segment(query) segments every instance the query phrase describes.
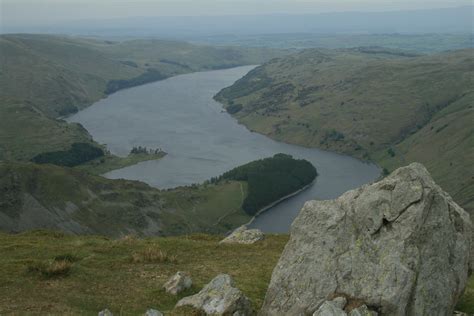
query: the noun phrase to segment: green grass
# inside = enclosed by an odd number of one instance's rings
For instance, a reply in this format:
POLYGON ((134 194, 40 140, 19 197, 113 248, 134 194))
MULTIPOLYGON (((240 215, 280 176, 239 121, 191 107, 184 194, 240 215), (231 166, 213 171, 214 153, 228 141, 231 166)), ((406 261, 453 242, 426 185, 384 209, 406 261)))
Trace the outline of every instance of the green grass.
MULTIPOLYGON (((288 239, 288 235, 267 235, 265 240, 252 245, 222 244, 217 243, 223 237, 202 234, 176 237, 156 237, 141 239, 129 236, 115 240, 98 236, 72 236, 50 231, 33 231, 16 235, 0 234, 0 271, 0 314, 68 314, 97 315, 98 311, 108 308, 115 314, 130 315, 142 314, 149 308, 155 308, 169 315, 192 315, 192 311, 172 310, 180 298, 196 293, 215 276, 221 273, 231 274, 237 285, 251 301, 254 310, 258 310, 262 303, 274 268, 288 239), (162 286, 176 271, 187 271, 193 279, 193 287, 176 297, 162 291, 162 286), (60 269, 56 269, 56 274, 32 272, 30 267, 40 266, 44 270, 44 263, 51 264, 59 259, 65 261, 65 257, 70 258, 67 273, 59 273, 60 269)), ((471 277, 465 293, 456 309, 469 313, 474 313, 474 278, 471 277)))
POLYGON ((251 245, 218 245, 221 236, 195 235, 177 237, 140 239, 130 238, 115 240, 97 236, 87 236, 75 237, 53 232, 37 231, 14 235, 0 234, 0 271, 0 314, 68 314, 97 315, 98 311, 108 308, 115 314, 136 315, 143 313, 149 308, 154 308, 171 315, 181 314, 177 311, 172 311, 178 299, 197 292, 214 277, 221 273, 228 273, 235 279, 237 287, 251 299, 254 309, 258 309, 261 305, 274 267, 288 238, 286 235, 269 235, 264 241, 251 245), (38 262, 51 262, 55 257, 65 253, 72 254, 77 259, 71 265, 68 273, 60 277, 45 278, 41 275, 29 272, 28 267, 38 262), (161 288, 167 279, 178 271, 187 271, 194 281, 191 289, 177 297, 165 293, 161 288), (147 252, 149 248, 159 249, 177 260, 154 260, 150 262, 135 262, 129 259, 136 253, 147 252))
POLYGON ((425 164, 437 182, 454 197, 457 202, 473 214, 474 179, 472 174, 474 157, 474 131, 471 123, 474 119, 473 98, 474 66, 473 49, 468 49, 424 56, 412 57, 399 52, 381 48, 365 48, 345 50, 306 50, 278 59, 273 60, 256 69, 230 87, 220 91, 216 98, 227 106, 241 105, 242 109, 232 115, 250 129, 282 141, 344 153, 360 158, 374 161, 390 171, 397 167, 416 161, 425 164), (394 152, 393 158, 388 151, 391 147, 394 152))
POLYGON ((464 294, 461 298, 461 299, 458 303, 456 309, 460 311, 464 312, 470 315, 474 314, 474 276, 471 276, 468 281, 464 294))
POLYGON ((163 152, 155 154, 146 154, 142 153, 136 154, 130 154, 126 157, 121 157, 109 154, 105 155, 105 156, 80 165, 75 168, 83 170, 96 175, 101 175, 113 170, 124 168, 128 166, 134 165, 141 162, 152 160, 157 160, 163 158, 166 154, 163 152))

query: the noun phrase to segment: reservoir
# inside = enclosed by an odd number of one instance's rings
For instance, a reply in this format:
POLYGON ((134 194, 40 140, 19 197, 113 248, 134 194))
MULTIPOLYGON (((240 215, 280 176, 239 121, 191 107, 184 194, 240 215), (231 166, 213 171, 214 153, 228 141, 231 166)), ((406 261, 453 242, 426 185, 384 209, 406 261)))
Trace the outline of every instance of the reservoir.
POLYGON ((223 88, 229 86, 250 71, 255 66, 245 66, 236 68, 181 75, 164 80, 117 92, 68 118, 68 121, 81 123, 99 143, 106 144, 108 149, 116 155, 126 156, 134 146, 145 146, 149 148, 160 148, 169 154, 160 160, 144 162, 104 174, 108 178, 122 178, 142 181, 160 189, 199 183, 235 167, 254 160, 271 156, 277 153, 287 153, 294 157, 307 159, 317 168, 319 175, 313 185, 306 190, 278 204, 256 218, 251 225, 266 232, 288 232, 289 228, 305 201, 315 199, 332 199, 350 189, 375 180, 380 174, 379 168, 375 165, 347 156, 312 148, 308 148, 277 142, 265 136, 250 131, 221 109, 222 105, 213 100, 213 96, 223 88))

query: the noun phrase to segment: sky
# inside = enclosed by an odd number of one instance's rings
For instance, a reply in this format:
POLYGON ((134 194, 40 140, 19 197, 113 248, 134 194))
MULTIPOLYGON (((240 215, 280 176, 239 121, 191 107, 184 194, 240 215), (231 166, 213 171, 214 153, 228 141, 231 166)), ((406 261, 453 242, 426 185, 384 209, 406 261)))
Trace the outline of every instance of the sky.
POLYGON ((90 19, 103 19, 140 16, 194 16, 217 15, 242 15, 314 13, 352 11, 363 11, 367 12, 455 7, 468 5, 472 5, 472 0, 0 0, 1 24, 6 25, 39 25, 67 21, 90 19))

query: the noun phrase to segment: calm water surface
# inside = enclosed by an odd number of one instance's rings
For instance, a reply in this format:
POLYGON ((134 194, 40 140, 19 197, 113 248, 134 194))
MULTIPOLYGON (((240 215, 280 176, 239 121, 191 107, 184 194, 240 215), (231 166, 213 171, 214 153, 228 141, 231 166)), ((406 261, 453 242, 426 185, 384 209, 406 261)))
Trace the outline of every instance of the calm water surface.
POLYGON ((268 157, 280 152, 290 154, 297 158, 304 158, 312 162, 317 168, 319 175, 315 183, 307 190, 279 204, 258 217, 251 225, 267 232, 287 232, 291 223, 306 200, 335 198, 345 191, 372 181, 379 176, 379 170, 375 165, 366 163, 350 157, 329 152, 276 142, 262 135, 251 132, 226 113, 222 112, 222 106, 213 100, 213 96, 223 88, 230 85, 251 70, 254 66, 246 66, 230 69, 196 73, 178 76, 162 81, 120 91, 69 118, 70 122, 79 122, 89 131, 96 141, 106 144, 111 152, 125 157, 133 146, 145 146, 149 148, 161 148, 169 154, 159 161, 149 161, 107 173, 105 177, 139 180, 159 188, 168 188, 202 182, 212 177, 217 176, 234 167, 256 159, 268 157))

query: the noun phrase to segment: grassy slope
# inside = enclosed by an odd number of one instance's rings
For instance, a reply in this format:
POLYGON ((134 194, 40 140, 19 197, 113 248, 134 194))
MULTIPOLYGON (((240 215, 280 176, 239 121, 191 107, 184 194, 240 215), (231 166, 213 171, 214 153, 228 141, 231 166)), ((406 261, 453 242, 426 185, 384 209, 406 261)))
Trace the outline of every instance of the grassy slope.
POLYGON ((147 154, 143 153, 135 154, 130 154, 126 157, 120 157, 109 154, 107 154, 103 157, 98 158, 85 163, 80 165, 76 167, 77 169, 84 170, 92 174, 97 175, 102 175, 110 171, 127 167, 127 166, 134 165, 140 162, 152 160, 156 160, 160 159, 166 155, 164 152, 160 152, 156 154, 147 154))
POLYGON ((241 104, 244 108, 234 116, 251 129, 282 141, 332 150, 367 159, 373 159, 389 170, 412 161, 425 163, 435 179, 463 206, 471 212, 474 187, 472 162, 474 154, 473 133, 474 112, 473 105, 473 76, 474 61, 472 49, 463 50, 427 56, 410 57, 380 52, 353 49, 349 50, 308 50, 283 58, 274 60, 256 69, 231 87, 223 90, 217 95, 217 99, 227 104, 241 104), (386 151, 392 146, 396 157, 390 157, 386 151))
POLYGON ((281 53, 266 49, 215 48, 168 41, 143 40, 119 43, 58 36, 18 34, 18 35, 0 35, 0 160, 28 160, 40 152, 67 149, 75 141, 91 141, 88 132, 73 125, 66 124, 56 118, 81 109, 104 97, 107 84, 110 80, 135 78, 150 68, 157 68, 165 77, 193 71, 259 63, 281 53))
MULTIPOLYGON (((251 245, 218 244, 220 236, 198 235, 145 239, 127 238, 116 240, 95 236, 72 237, 59 233, 38 231, 14 235, 0 234, 0 270, 4 272, 0 274, 0 314, 16 313, 23 314, 68 314, 97 315, 98 311, 108 307, 114 314, 131 315, 143 314, 147 308, 154 308, 164 312, 168 315, 193 315, 191 311, 173 310, 175 303, 182 297, 196 293, 216 275, 222 273, 228 273, 233 277, 237 285, 251 300, 255 310, 259 309, 263 301, 272 271, 288 239, 288 235, 269 235, 264 241, 251 245), (67 276, 47 278, 28 271, 28 267, 33 266, 40 262, 47 262, 60 255, 72 255, 76 260, 67 276), (191 274, 193 281, 192 288, 176 297, 166 294, 161 287, 175 271, 186 271, 191 274), (139 263, 132 260, 133 255, 151 248, 155 252, 162 251, 169 257, 176 256, 177 262, 159 262, 139 263)), ((473 280, 472 277, 466 294, 458 306, 460 310, 470 313, 474 313, 474 306, 472 302, 473 280)))
POLYGON ((75 169, 58 167, 50 165, 37 165, 30 163, 0 163, 0 190, 2 197, 0 204, 0 231, 21 231, 37 228, 53 228, 83 234, 97 233, 113 236, 121 236, 131 233, 142 235, 168 235, 198 232, 223 233, 248 221, 250 217, 240 208, 246 193, 246 184, 239 182, 223 182, 216 185, 205 185, 161 191, 140 182, 123 180, 110 180, 75 169))

